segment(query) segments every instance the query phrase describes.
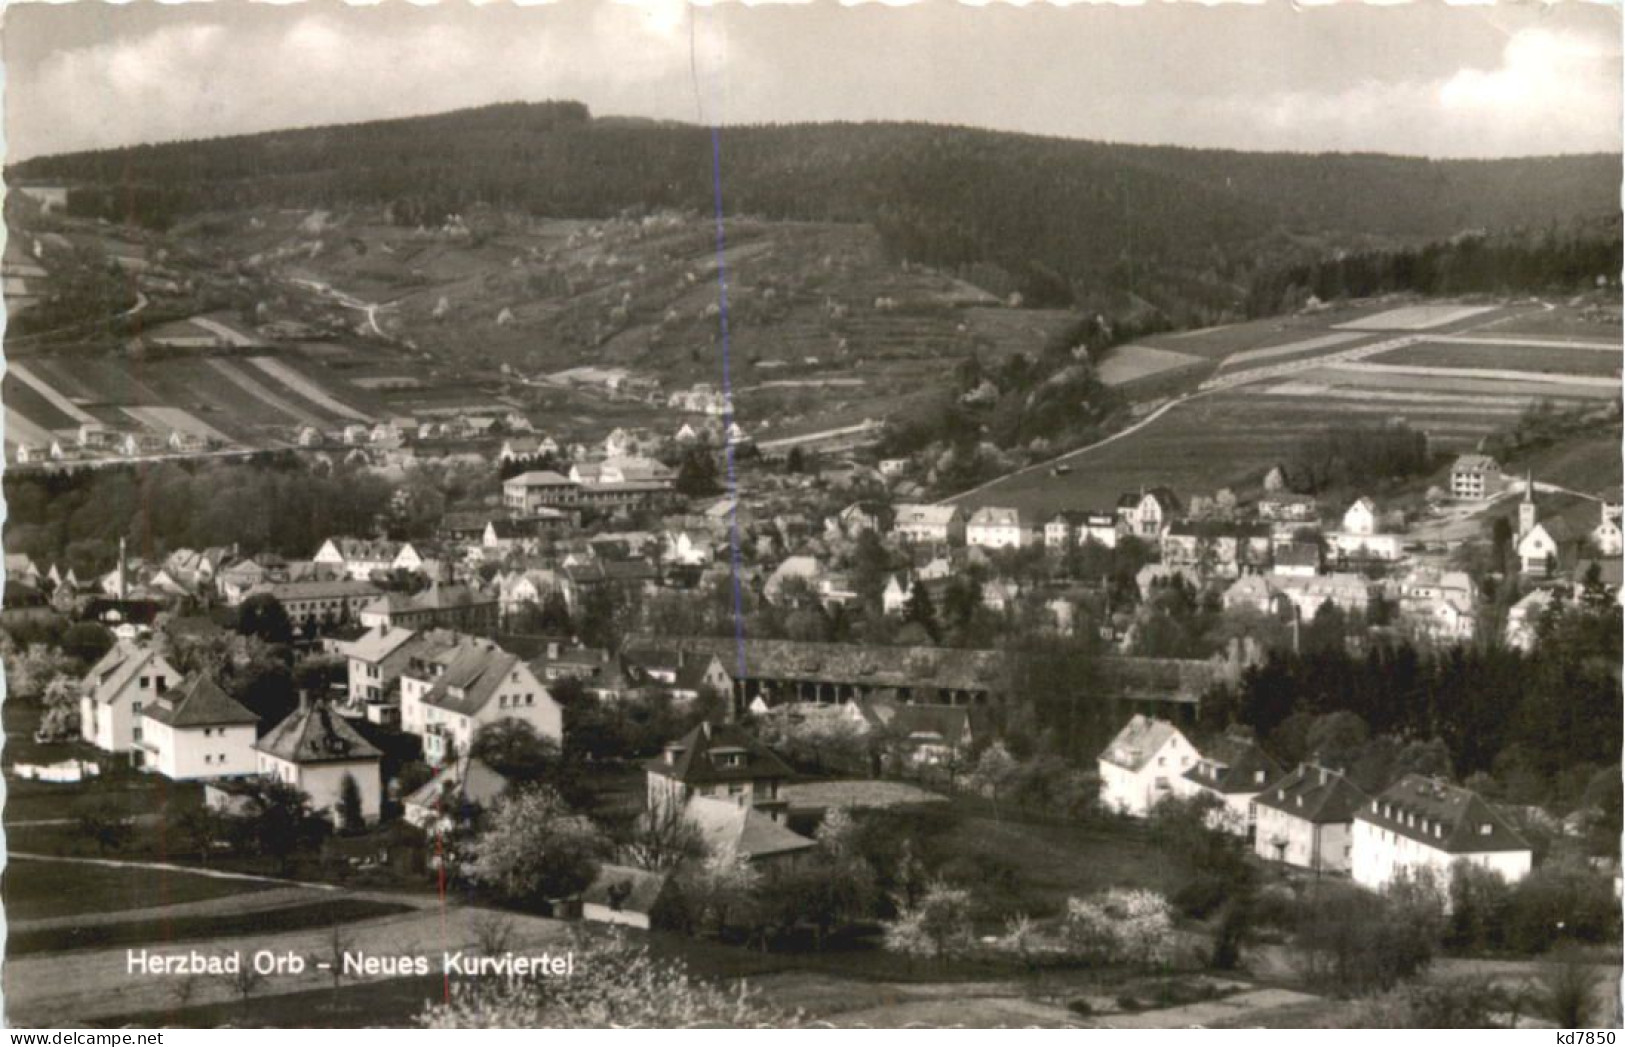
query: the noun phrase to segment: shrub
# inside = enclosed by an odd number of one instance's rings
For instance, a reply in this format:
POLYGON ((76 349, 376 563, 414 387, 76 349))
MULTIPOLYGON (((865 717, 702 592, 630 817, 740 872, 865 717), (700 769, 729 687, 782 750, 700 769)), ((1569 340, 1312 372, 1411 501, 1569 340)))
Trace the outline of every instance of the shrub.
POLYGON ((1136 1012, 1142 1009, 1143 1003, 1131 994, 1120 994, 1115 1001, 1120 1010, 1128 1012, 1136 1012))
POLYGON ((1419 919, 1399 901, 1358 889, 1337 886, 1308 893, 1301 904, 1294 937, 1307 982, 1342 995, 1363 995, 1382 991, 1425 968, 1431 961, 1436 943, 1435 928, 1424 919, 1419 919))
POLYGON ((1172 908, 1163 897, 1151 891, 1114 888, 1088 899, 1069 899, 1066 921, 1068 939, 1076 954, 1093 962, 1111 964, 1166 964, 1172 957, 1175 943, 1172 908))
POLYGON ((1068 1008, 1074 1013, 1085 1017, 1090 1016, 1094 1013, 1094 1009, 1088 1000, 1080 998, 1072 1001, 1068 1004, 1068 1008))

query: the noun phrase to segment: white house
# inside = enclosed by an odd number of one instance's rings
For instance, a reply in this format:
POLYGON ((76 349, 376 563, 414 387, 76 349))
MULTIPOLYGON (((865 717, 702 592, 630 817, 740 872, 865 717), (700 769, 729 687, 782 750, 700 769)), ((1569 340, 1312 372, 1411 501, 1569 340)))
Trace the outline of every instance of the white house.
POLYGON ((1351 866, 1353 881, 1373 890, 1382 890, 1403 871, 1413 874, 1429 869, 1441 885, 1448 885, 1453 865, 1463 861, 1495 872, 1511 884, 1528 875, 1532 864, 1531 846, 1487 803, 1474 792, 1430 777, 1412 773, 1358 809, 1353 820, 1351 866))
POLYGON ((141 747, 145 750, 143 767, 176 781, 247 776, 257 772, 255 749, 258 716, 223 692, 211 678, 202 674, 171 688, 143 707, 141 747))
POLYGON ((376 572, 386 573, 397 569, 415 571, 423 568, 425 561, 411 543, 345 538, 332 538, 325 541, 313 558, 313 562, 343 573, 352 580, 366 581, 376 572))
POLYGON ((1213 828, 1243 837, 1250 836, 1254 822, 1253 800, 1272 782, 1281 776, 1281 768, 1251 737, 1227 733, 1204 746, 1195 765, 1183 774, 1175 789, 1181 796, 1210 796, 1220 803, 1210 824, 1213 828))
POLYGON ((966 526, 966 543, 971 546, 993 549, 1020 548, 1023 543, 1023 532, 1018 510, 1009 508, 985 506, 973 512, 966 526))
POLYGON ((1125 494, 1119 499, 1116 509, 1117 515, 1128 533, 1144 538, 1158 538, 1165 527, 1183 507, 1171 488, 1160 486, 1146 490, 1142 489, 1138 494, 1125 494))
POLYGON ((346 778, 354 779, 361 798, 362 815, 370 823, 380 818, 382 792, 381 753, 325 702, 312 702, 302 697, 299 708, 255 744, 259 774, 298 788, 310 797, 312 808, 337 820, 346 778))
POLYGON ((888 577, 887 583, 882 593, 882 604, 884 613, 890 615, 902 614, 912 596, 914 583, 906 577, 893 574, 888 577))
POLYGON ((466 756, 480 727, 508 718, 529 723, 539 736, 563 743, 562 709, 525 661, 489 642, 469 637, 459 637, 416 655, 401 678, 401 730, 423 737, 425 758, 433 765, 443 762, 451 751, 466 756))
POLYGON ((1160 800, 1178 793, 1176 783, 1201 758, 1196 749, 1172 723, 1136 714, 1098 757, 1102 806, 1135 817, 1147 817, 1160 800))
POLYGON ((963 541, 966 533, 964 517, 957 507, 949 506, 914 504, 901 504, 896 507, 892 533, 904 541, 918 543, 957 543, 963 541))
POLYGON ((1369 536, 1377 533, 1377 512, 1375 504, 1370 498, 1360 497, 1345 512, 1342 519, 1342 533, 1354 536, 1369 536))
POLYGON ((1461 500, 1481 500, 1499 493, 1502 487, 1502 471, 1498 462, 1492 457, 1481 454, 1466 454, 1459 457, 1452 467, 1450 475, 1450 489, 1452 497, 1461 500))
POLYGON ((1506 645, 1528 652, 1535 648, 1537 628, 1542 617, 1552 605, 1557 594, 1554 589, 1536 589, 1519 599, 1508 612, 1505 630, 1506 645))
POLYGON ((1254 801, 1256 813, 1255 853, 1262 858, 1317 872, 1348 873, 1352 860, 1352 832, 1354 813, 1370 799, 1340 772, 1307 763, 1269 786, 1254 801))
POLYGON ((181 676, 153 646, 120 640, 103 656, 81 682, 81 735, 84 741, 106 752, 143 754, 139 747, 144 735, 142 715, 145 708, 181 680, 181 676))

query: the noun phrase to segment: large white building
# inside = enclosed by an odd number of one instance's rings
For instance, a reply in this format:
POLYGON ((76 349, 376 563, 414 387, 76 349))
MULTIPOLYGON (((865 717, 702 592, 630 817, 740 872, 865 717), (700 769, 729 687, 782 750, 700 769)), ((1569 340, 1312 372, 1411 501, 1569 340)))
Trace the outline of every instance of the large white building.
POLYGON ((1158 802, 1167 797, 1179 794, 1179 782, 1200 758, 1200 754, 1178 728, 1168 721, 1135 715, 1098 757, 1102 805, 1108 809, 1136 817, 1147 817, 1158 802))
POLYGON ((139 753, 144 734, 143 709, 180 681, 181 676, 152 645, 120 640, 104 655, 81 682, 81 735, 84 741, 108 753, 139 753))
POLYGON ((1025 540, 1018 510, 1008 508, 985 506, 973 512, 966 526, 966 543, 970 546, 992 549, 1020 548, 1025 540))
POLYGON ((308 795, 313 809, 337 820, 341 808, 345 778, 354 779, 360 795, 363 818, 372 823, 380 818, 382 794, 381 753, 325 702, 312 702, 301 697, 300 707, 255 744, 258 773, 298 788, 308 795))
POLYGON ((1281 767, 1250 737, 1227 733, 1204 746, 1195 765, 1182 775, 1176 789, 1182 796, 1209 796, 1219 803, 1210 822, 1212 828, 1247 838, 1252 832, 1255 815, 1253 804, 1256 797, 1272 782, 1281 776, 1281 767))
POLYGON ((917 543, 957 543, 964 540, 966 532, 964 517, 957 507, 919 504, 903 504, 896 507, 893 529, 893 534, 905 541, 917 543))
POLYGON ((1458 861, 1494 871, 1511 884, 1528 875, 1533 861, 1530 845, 1489 804, 1472 791, 1428 777, 1412 773, 1361 807, 1353 819, 1351 866, 1353 881, 1374 890, 1382 890, 1403 872, 1414 875, 1424 870, 1430 870, 1441 886, 1448 885, 1452 869, 1458 861))
POLYGON ((1340 772, 1307 763, 1276 781, 1254 799, 1256 813, 1254 850, 1258 857, 1317 872, 1348 873, 1352 862, 1352 830, 1355 811, 1369 802, 1369 798, 1340 772))
POLYGON ((143 706, 141 747, 144 751, 143 767, 174 780, 189 780, 244 777, 257 771, 255 747, 258 716, 223 692, 211 678, 200 675, 169 689, 143 706))
POLYGON ((461 635, 414 652, 401 677, 401 730, 423 737, 425 759, 436 765, 452 754, 468 755, 478 728, 505 718, 529 723, 539 736, 563 743, 562 709, 525 661, 487 641, 461 635))

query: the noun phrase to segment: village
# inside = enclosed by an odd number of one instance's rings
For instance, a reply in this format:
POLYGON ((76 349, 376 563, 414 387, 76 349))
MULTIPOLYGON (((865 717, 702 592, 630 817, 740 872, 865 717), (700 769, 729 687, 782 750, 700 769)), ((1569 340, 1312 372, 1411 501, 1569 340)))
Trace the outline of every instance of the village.
MULTIPOLYGON (((8 834, 17 878, 70 876, 106 862, 87 885, 91 909, 15 921, 7 984, 46 985, 71 961, 142 931, 120 907, 198 906, 197 935, 229 932, 228 899, 120 901, 107 869, 237 869, 303 926, 357 937, 419 919, 436 896, 468 904, 464 946, 557 941, 568 925, 629 927, 678 952, 755 948, 823 970, 826 954, 860 958, 886 978, 1005 968, 1029 1019, 1041 1022, 1275 1021, 1323 999, 1380 992, 1477 954, 1554 956, 1616 935, 1618 805, 1605 758, 1545 780, 1534 762, 1441 740, 1471 722, 1450 709, 1426 721, 1321 700, 1250 719, 1271 671, 1509 657, 1531 673, 1613 621, 1621 605, 1620 490, 1569 491, 1474 452, 1441 461, 1433 482, 1409 494, 1308 496, 1276 465, 1245 491, 1179 492, 1153 482, 1108 504, 1030 517, 1013 508, 914 501, 918 463, 850 452, 762 450, 727 416, 665 436, 618 427, 595 446, 561 445, 521 416, 502 419, 479 479, 409 539, 398 533, 413 486, 385 485, 372 533, 330 534, 302 559, 244 545, 118 551, 104 572, 6 556, 8 834), (1398 920, 1434 929, 1399 969, 1366 970, 1314 936, 1301 913, 1321 907, 1391 931, 1398 920), (1600 904, 1603 912, 1492 944, 1465 927, 1466 908, 1600 904), (1057 830, 1076 839, 1045 859, 1103 862, 1104 876, 1038 870, 1020 860, 1057 830), (339 886, 349 900, 312 902, 300 884, 339 886), (994 827, 1005 855, 957 837, 994 827), (69 913, 93 930, 63 931, 69 913)), ((358 477, 427 434, 405 425, 355 435, 352 457, 309 448, 295 470, 358 477)), ((320 982, 194 986, 183 1005, 216 1016, 320 992, 320 982)), ((57 1002, 109 1021, 181 1005, 95 979, 57 1002)), ((1496 1006, 1539 996, 1543 967, 1509 961, 1496 1006)), ((334 1021, 375 1014, 358 996, 334 1021)), ((830 1020, 867 1020, 850 1000, 830 1020)), ((1609 1006, 1587 979, 1582 1006, 1609 1006)), ((988 1014, 1011 1018, 1002 990, 988 1014)))

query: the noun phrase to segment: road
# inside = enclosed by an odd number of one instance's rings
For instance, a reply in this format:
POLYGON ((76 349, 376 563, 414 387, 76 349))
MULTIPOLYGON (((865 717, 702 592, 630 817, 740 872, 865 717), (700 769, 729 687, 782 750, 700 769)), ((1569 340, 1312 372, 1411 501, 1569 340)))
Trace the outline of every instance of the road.
POLYGON ((368 326, 375 335, 386 340, 393 340, 378 324, 377 317, 379 310, 392 307, 390 303, 372 303, 366 302, 346 292, 340 291, 321 281, 305 278, 288 278, 288 282, 316 291, 319 295, 330 298, 343 307, 360 311, 365 314, 368 326))

